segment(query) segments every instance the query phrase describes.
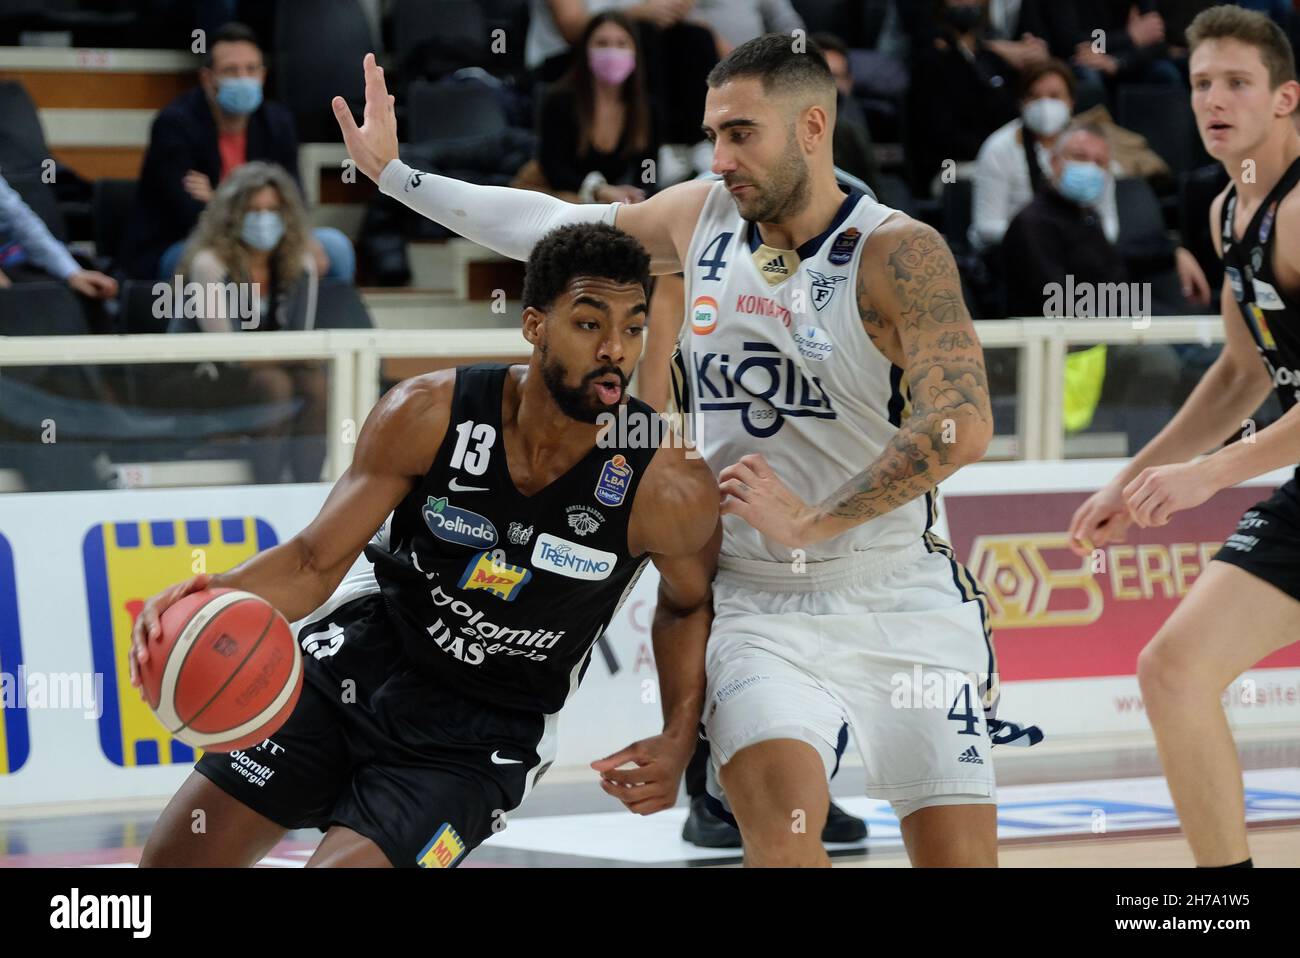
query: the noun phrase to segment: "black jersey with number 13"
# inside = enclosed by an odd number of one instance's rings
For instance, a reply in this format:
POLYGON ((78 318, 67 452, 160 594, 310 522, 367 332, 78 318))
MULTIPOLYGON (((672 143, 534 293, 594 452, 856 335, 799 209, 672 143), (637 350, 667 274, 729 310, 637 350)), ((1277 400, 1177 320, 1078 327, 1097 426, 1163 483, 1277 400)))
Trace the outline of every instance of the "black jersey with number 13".
MULTIPOLYGON (((365 549, 409 657, 421 671, 465 694, 506 707, 550 713, 558 710, 575 688, 589 662, 592 647, 634 585, 646 559, 628 555, 627 530, 637 487, 656 450, 596 445, 567 472, 531 496, 521 495, 510 476, 504 448, 501 409, 510 367, 497 363, 458 368, 448 431, 428 473, 395 509, 385 527, 365 549)), ((655 414, 647 405, 629 398, 629 413, 655 414)))

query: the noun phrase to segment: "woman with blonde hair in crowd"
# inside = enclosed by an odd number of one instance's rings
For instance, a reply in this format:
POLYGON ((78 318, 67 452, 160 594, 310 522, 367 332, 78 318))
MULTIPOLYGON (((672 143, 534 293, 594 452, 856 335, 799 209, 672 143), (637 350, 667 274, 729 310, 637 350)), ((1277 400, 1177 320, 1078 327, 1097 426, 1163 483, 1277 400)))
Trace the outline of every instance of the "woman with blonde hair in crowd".
MULTIPOLYGON (((218 186, 185 246, 180 269, 187 285, 196 283, 205 291, 220 287, 225 295, 204 295, 196 317, 174 316, 169 329, 174 332, 230 332, 276 330, 311 330, 315 325, 318 279, 325 270, 320 249, 310 242, 311 233, 303 201, 293 178, 278 165, 257 161, 240 166, 218 186)), ((187 405, 215 409, 252 404, 280 404, 294 410, 256 433, 263 441, 252 458, 256 482, 281 482, 287 465, 292 481, 319 481, 324 460, 327 378, 321 362, 280 362, 269 356, 268 361, 204 364, 184 374, 196 381, 189 383, 170 382, 172 388, 189 385, 180 395, 187 405)))

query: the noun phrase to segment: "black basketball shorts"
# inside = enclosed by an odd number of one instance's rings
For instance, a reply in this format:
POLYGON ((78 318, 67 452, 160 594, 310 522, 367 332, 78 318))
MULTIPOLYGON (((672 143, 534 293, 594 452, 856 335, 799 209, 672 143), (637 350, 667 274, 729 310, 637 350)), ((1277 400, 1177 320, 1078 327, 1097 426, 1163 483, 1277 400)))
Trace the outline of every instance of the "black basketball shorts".
POLYGON ((287 829, 342 825, 374 841, 395 867, 455 867, 486 838, 505 827, 504 815, 518 806, 544 769, 538 748, 551 730, 544 715, 502 709, 470 699, 414 671, 386 614, 383 597, 373 590, 338 603, 341 591, 301 626, 297 636, 304 649, 305 678, 301 698, 285 725, 259 746, 227 754, 205 753, 195 769, 242 803, 287 829))
POLYGON ((1273 585, 1295 599, 1300 600, 1300 489, 1294 477, 1276 490, 1271 497, 1257 504, 1243 514, 1234 532, 1216 554, 1214 559, 1235 565, 1273 585))

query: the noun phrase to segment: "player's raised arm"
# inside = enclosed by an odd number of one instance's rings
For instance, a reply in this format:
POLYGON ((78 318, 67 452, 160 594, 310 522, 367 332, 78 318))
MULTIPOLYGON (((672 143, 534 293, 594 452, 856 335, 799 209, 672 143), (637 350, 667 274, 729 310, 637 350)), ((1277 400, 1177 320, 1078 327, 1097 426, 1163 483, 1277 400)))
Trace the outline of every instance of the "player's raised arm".
POLYGON ((148 660, 149 644, 162 638, 159 618, 164 610, 185 595, 203 588, 234 588, 260 595, 292 622, 304 618, 328 599, 378 528, 429 467, 447 429, 454 370, 404 381, 383 397, 370 413, 359 435, 353 462, 332 488, 318 515, 299 534, 221 574, 197 577, 171 587, 149 599, 134 624, 132 639, 131 684, 139 684, 135 662, 148 660))
POLYGON ((662 733, 635 743, 591 765, 602 775, 601 787, 637 814, 649 814, 674 806, 681 777, 694 750, 705 694, 705 648, 712 620, 712 583, 721 542, 716 483, 701 459, 687 458, 681 449, 661 449, 639 488, 632 524, 638 539, 650 554, 661 578, 652 629, 652 637, 664 723, 662 733), (620 771, 618 766, 631 762, 637 767, 620 771))
POLYGON ((636 237, 651 255, 653 273, 679 272, 680 260, 711 183, 694 181, 673 186, 638 204, 572 204, 538 191, 479 185, 413 169, 399 159, 393 96, 387 90, 382 70, 371 53, 363 60, 366 99, 362 125, 358 127, 343 97, 335 97, 332 106, 352 161, 386 193, 420 214, 470 240, 511 258, 525 260, 539 238, 558 226, 596 221, 614 225, 636 237))

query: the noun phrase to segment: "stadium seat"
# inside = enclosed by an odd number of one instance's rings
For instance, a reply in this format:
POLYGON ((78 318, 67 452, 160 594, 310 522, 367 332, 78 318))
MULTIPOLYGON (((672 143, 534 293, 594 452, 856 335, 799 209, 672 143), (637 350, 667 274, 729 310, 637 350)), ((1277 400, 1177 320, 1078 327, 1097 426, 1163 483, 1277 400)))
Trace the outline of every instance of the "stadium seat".
POLYGON ((123 179, 103 178, 95 181, 92 208, 92 215, 94 226, 94 237, 97 255, 116 260, 128 216, 132 207, 137 183, 136 179, 123 179))
POLYGON ((503 106, 494 92, 481 83, 444 80, 433 83, 416 79, 408 88, 408 120, 406 140, 411 143, 428 143, 445 139, 491 134, 506 128, 508 124, 503 106))
POLYGON ((300 142, 341 142, 341 136, 330 105, 334 95, 342 95, 359 119, 364 105, 364 80, 360 65, 365 54, 375 49, 369 22, 356 0, 333 0, 329 3, 320 3, 315 0, 279 0, 276 11, 274 48, 275 56, 276 98, 294 113, 300 142))
POLYGON ((963 251, 968 248, 968 231, 973 219, 973 182, 968 179, 959 179, 952 183, 945 185, 942 196, 942 233, 954 252, 963 251))
POLYGON ((1163 215, 1160 203, 1154 191, 1144 178, 1136 177, 1123 177, 1116 180, 1116 201, 1119 217, 1119 243, 1160 242, 1165 235, 1163 215))
POLYGON ((435 4, 425 0, 396 0, 392 9, 392 39, 396 61, 404 76, 413 79, 423 73, 421 67, 434 66, 434 75, 448 74, 462 66, 481 63, 487 47, 488 32, 481 4, 476 0, 443 0, 435 4))
POLYGON ((153 288, 157 281, 153 280, 127 280, 121 284, 119 294, 118 332, 126 334, 166 333, 169 320, 168 315, 158 319, 153 313, 155 298, 153 292, 153 288))
POLYGON ((1175 177, 1198 165, 1197 154, 1198 137, 1186 90, 1181 86, 1123 85, 1118 89, 1117 118, 1119 125, 1144 135, 1152 149, 1168 163, 1175 177))
POLYGON ((10 182, 15 176, 39 175, 42 162, 50 156, 35 106, 22 83, 15 81, 0 81, 0 115, 4 120, 0 127, 0 171, 10 182))
POLYGON ((351 282, 337 279, 324 279, 319 282, 315 329, 370 329, 374 327, 373 321, 356 288, 351 282))
POLYGON ((76 294, 64 284, 52 281, 44 282, 18 283, 0 292, 0 335, 9 336, 83 335, 92 334, 86 315, 76 294))

